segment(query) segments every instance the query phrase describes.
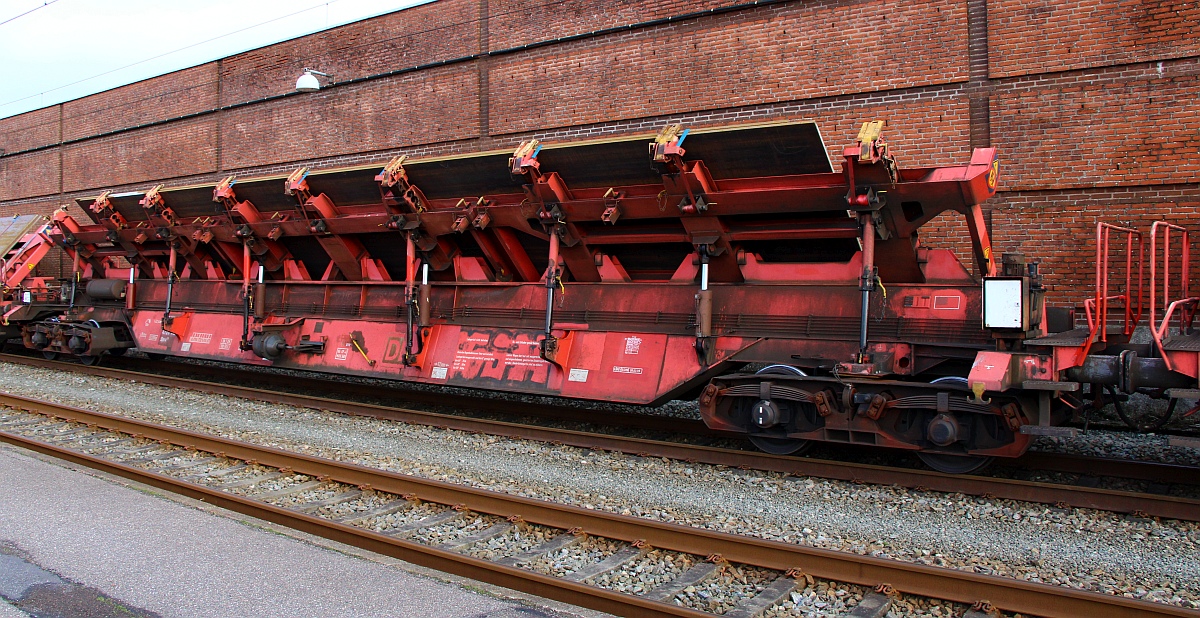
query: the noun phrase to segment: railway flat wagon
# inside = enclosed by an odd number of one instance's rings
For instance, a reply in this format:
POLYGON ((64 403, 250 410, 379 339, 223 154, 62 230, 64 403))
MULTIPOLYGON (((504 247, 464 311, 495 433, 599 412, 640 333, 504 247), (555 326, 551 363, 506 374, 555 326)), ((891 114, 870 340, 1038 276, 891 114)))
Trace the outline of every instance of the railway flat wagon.
POLYGON ((963 472, 1025 451, 1034 435, 1072 431, 1062 426, 1092 401, 1136 391, 1179 397, 1196 394, 1198 347, 1188 335, 1196 301, 1186 293, 1186 232, 1162 224, 1150 233, 1150 304, 1151 346, 1129 344, 1141 317, 1140 266, 1146 244, 1137 230, 1102 225, 1098 228, 1097 295, 1087 301, 1079 329, 1070 310, 1048 307, 1037 266, 1012 253, 996 257, 980 205, 996 192, 1000 164, 995 149, 976 149, 962 166, 902 168, 882 135, 883 122, 865 122, 857 140, 833 161, 812 122, 777 122, 690 130, 674 124, 657 133, 560 144, 526 142, 511 150, 417 159, 397 157, 382 168, 298 169, 287 176, 223 180, 219 183, 100 196, 79 202, 90 222, 59 211, 46 224, 24 229, 5 251, 2 334, 46 355, 71 355, 89 363, 133 348, 148 353, 531 394, 641 404, 694 397, 708 426, 744 435, 765 451, 787 454, 821 441, 874 445, 914 451, 937 470, 963 472), (946 212, 957 213, 972 250, 975 275, 951 251, 922 245, 919 228, 946 212), (60 280, 32 277, 32 267, 55 245, 71 257, 71 276, 60 280))

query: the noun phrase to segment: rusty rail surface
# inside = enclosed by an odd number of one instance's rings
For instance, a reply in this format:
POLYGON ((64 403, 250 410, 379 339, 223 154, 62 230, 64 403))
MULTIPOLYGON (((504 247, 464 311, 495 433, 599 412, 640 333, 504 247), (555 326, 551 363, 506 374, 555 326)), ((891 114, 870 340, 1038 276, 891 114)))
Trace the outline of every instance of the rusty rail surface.
MULTIPOLYGON (((108 367, 85 366, 71 361, 53 361, 34 356, 0 353, 0 361, 101 376, 110 376, 109 369, 123 370, 127 373, 157 375, 165 369, 178 373, 188 372, 190 378, 224 381, 238 380, 289 392, 315 390, 364 399, 397 399, 409 404, 416 403, 454 408, 466 408, 492 413, 601 425, 609 425, 664 433, 743 438, 739 435, 713 430, 696 420, 652 416, 606 410, 604 422, 598 421, 594 409, 570 407, 501 398, 454 393, 462 387, 429 387, 423 384, 415 388, 397 381, 387 387, 331 379, 331 375, 302 370, 288 370, 287 375, 272 370, 262 371, 248 370, 246 365, 233 365, 220 361, 212 361, 202 364, 172 361, 166 363, 132 357, 104 357, 108 367)), ((121 378, 132 379, 130 375, 120 374, 121 378)))
MULTIPOLYGON (((580 529, 588 534, 630 542, 643 541, 654 547, 699 555, 720 555, 724 560, 871 587, 884 582, 902 593, 970 604, 985 599, 999 609, 1051 617, 1088 615, 1092 618, 1142 616, 1196 616, 1194 610, 1055 586, 777 542, 568 506, 343 463, 87 410, 0 393, 0 405, 267 466, 398 495, 410 494, 423 501, 464 507, 469 510, 561 529, 580 529)), ((195 498, 241 513, 435 569, 574 604, 627 616, 706 616, 702 612, 539 574, 341 524, 0 430, 0 439, 23 447, 195 498)))
MULTIPOLYGON (((20 356, 0 355, 0 360, 41 367, 249 399, 470 432, 685 461, 863 483, 891 485, 935 491, 1076 507, 1200 522, 1200 499, 992 477, 948 474, 933 471, 788 456, 563 429, 377 405, 175 377, 51 361, 20 356)), ((1113 460, 1046 453, 1030 453, 1021 462, 1022 467, 1089 475, 1112 476, 1163 483, 1200 484, 1200 471, 1193 467, 1151 462, 1113 460)), ((685 425, 684 419, 664 419, 624 414, 650 423, 666 421, 676 426, 685 425)), ((513 414, 521 414, 536 406, 520 405, 513 414)), ((507 412, 515 402, 495 402, 507 412)), ((416 391, 436 402, 437 393, 416 391)), ((578 414, 578 410, 567 408, 569 415, 578 414)), ((458 395, 477 404, 480 400, 458 395)))

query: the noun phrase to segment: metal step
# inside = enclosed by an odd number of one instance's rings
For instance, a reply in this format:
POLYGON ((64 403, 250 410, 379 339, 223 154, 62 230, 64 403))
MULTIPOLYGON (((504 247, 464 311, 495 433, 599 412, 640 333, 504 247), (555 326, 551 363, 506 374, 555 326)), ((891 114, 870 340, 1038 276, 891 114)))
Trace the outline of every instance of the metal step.
MULTIPOLYGON (((1089 340, 1089 329, 1085 327, 1052 334, 1039 338, 1026 340, 1024 344, 1035 346, 1068 347, 1080 347, 1089 340)), ((1123 327, 1109 326, 1106 330, 1108 344, 1124 343, 1128 339, 1123 333, 1123 327)), ((1099 340, 1099 331, 1095 339, 1099 340)))
POLYGON ((1081 346, 1088 341, 1089 329, 1085 328, 1077 328, 1072 330, 1059 333, 1055 333, 1044 337, 1026 340, 1026 345, 1041 346, 1068 347, 1074 347, 1081 346))
POLYGON ((1188 335, 1174 335, 1167 338, 1163 343, 1163 349, 1167 351, 1185 351, 1200 352, 1200 332, 1188 335))

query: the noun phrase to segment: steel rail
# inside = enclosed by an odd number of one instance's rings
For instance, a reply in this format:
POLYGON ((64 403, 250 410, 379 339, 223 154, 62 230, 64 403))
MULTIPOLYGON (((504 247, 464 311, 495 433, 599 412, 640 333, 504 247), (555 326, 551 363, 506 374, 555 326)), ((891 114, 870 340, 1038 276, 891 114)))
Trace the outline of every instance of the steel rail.
MULTIPOLYGON (((739 434, 711 430, 700 421, 609 411, 604 412, 607 422, 597 420, 594 410, 457 394, 444 389, 426 390, 405 387, 399 381, 396 387, 383 387, 352 382, 336 381, 305 370, 288 370, 312 374, 308 388, 357 397, 379 399, 381 394, 398 397, 406 402, 451 407, 473 408, 496 413, 599 425, 611 425, 664 433, 741 438, 739 434)), ((48 369, 64 370, 91 375, 112 377, 118 375, 129 380, 132 376, 157 375, 165 364, 136 358, 106 357, 107 361, 120 363, 118 367, 87 366, 72 362, 48 360, 36 357, 0 353, 0 360, 48 369)), ((233 379, 252 380, 259 386, 268 385, 280 391, 303 389, 305 378, 265 371, 247 371, 245 366, 234 366, 214 360, 212 364, 167 363, 175 370, 188 372, 192 377, 225 381, 233 379)))
MULTIPOLYGON (((511 400, 446 392, 451 389, 468 390, 463 387, 438 387, 423 389, 426 385, 411 386, 405 382, 393 381, 393 385, 382 387, 383 392, 396 395, 407 401, 454 407, 468 407, 501 413, 599 425, 609 425, 675 434, 684 434, 745 440, 744 434, 711 429, 698 420, 605 410, 605 422, 597 421, 594 407, 571 407, 531 402, 527 400, 511 400)), ((248 372, 245 366, 222 361, 209 361, 208 364, 174 363, 181 368, 186 368, 197 377, 204 376, 219 380, 227 380, 240 373, 283 390, 296 389, 297 377, 272 370, 248 372)), ((331 379, 331 375, 303 369, 288 369, 287 371, 305 374, 305 379, 316 381, 322 389, 359 397, 378 397, 381 386, 331 379)), ((138 371, 152 371, 163 366, 152 361, 136 358, 111 359, 121 364, 114 368, 138 371)), ((1097 429, 1125 433, 1132 431, 1124 425, 1102 427, 1093 423, 1097 429)), ((1196 436, 1191 431, 1159 430, 1158 435, 1196 436)), ((1013 460, 1013 466, 1035 467, 1023 457, 1013 460)), ((1110 468, 1106 475, 1124 476, 1127 471, 1110 468)), ((1037 457, 1037 467, 1043 470, 1049 458, 1037 457)), ((63 361, 44 361, 60 365, 74 365, 63 361)), ((1124 478, 1143 479, 1135 472, 1124 478)), ((1075 468, 1067 463, 1068 469, 1055 471, 1072 472, 1075 468)), ((18 357, 40 362, 36 357, 18 357)), ((0 354, 0 360, 8 360, 8 355, 0 354)), ((861 448, 873 448, 865 445, 855 445, 861 448)), ((1193 479, 1184 482, 1199 482, 1193 479)))
MULTIPOLYGON (((644 541, 654 547, 699 555, 719 555, 724 560, 784 571, 793 569, 820 578, 867 586, 886 583, 903 593, 970 604, 985 599, 999 609, 1051 617, 1088 615, 1093 618, 1144 616, 1196 616, 1196 612, 1178 607, 1050 585, 770 541, 557 504, 333 461, 97 412, 0 393, 0 405, 254 463, 357 486, 448 505, 560 529, 581 529, 585 533, 628 542, 644 541)), ((628 616, 705 616, 695 610, 562 580, 399 539, 274 506, 0 430, 1 440, 195 498, 235 511, 432 568, 579 605, 628 616)))
MULTIPOLYGON (((1200 521, 1200 499, 1022 480, 953 474, 859 463, 772 455, 763 453, 538 426, 347 401, 174 377, 4 355, 2 359, 55 370, 64 368, 94 376, 113 378, 287 405, 477 433, 639 455, 845 481, 899 486, 922 490, 991 497, 1030 502, 1193 521, 1200 521)), ((1198 482, 1196 468, 1148 462, 1122 462, 1130 464, 1139 478, 1161 482, 1198 482)), ((1103 474, 1106 459, 1067 457, 1069 464, 1088 474, 1103 474)), ((1049 455, 1032 455, 1045 460, 1049 455)))
POLYGON ((1200 468, 1185 465, 1143 461, 1110 459, 1063 453, 1041 452, 1028 452, 1014 463, 1025 469, 1046 470, 1095 477, 1115 477, 1164 484, 1200 485, 1200 468))

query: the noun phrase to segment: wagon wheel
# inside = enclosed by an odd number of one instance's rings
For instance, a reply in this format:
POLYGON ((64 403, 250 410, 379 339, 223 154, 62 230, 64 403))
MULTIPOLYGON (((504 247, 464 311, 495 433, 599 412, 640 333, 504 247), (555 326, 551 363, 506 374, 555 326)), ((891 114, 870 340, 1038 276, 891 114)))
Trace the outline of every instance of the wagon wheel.
POLYGON ((948 474, 967 474, 980 471, 992 464, 995 458, 990 456, 966 455, 960 455, 931 452, 918 452, 917 456, 928 466, 934 470, 948 474))
POLYGON ((77 358, 83 365, 90 366, 94 366, 99 364, 101 356, 99 355, 81 355, 77 358))
POLYGON ((58 353, 53 351, 47 351, 42 352, 43 357, 47 360, 51 360, 52 361, 58 359, 58 353))
POLYGON ((1140 432, 1151 432, 1159 430, 1169 423, 1173 416, 1179 399, 1171 399, 1165 412, 1160 415, 1152 414, 1142 414, 1138 418, 1134 418, 1127 413, 1118 398, 1114 387, 1109 386, 1105 388, 1109 393, 1118 416, 1131 428, 1140 432))
POLYGON ((803 454, 813 447, 812 441, 803 439, 793 438, 780 438, 757 435, 751 435, 748 440, 760 450, 767 453, 777 455, 782 455, 803 454))
MULTIPOLYGON (((980 471, 992 464, 995 458, 990 456, 957 455, 953 454, 930 452, 918 452, 917 456, 929 467, 933 470, 949 474, 967 474, 980 471)), ((951 384, 963 386, 968 386, 968 379, 958 376, 944 376, 931 381, 930 384, 951 384)))
MULTIPOLYGON (((751 435, 747 437, 751 443, 760 450, 767 453, 777 455, 800 455, 814 447, 814 441, 787 437, 777 437, 761 435, 751 435)), ((768 366, 756 372, 756 375, 783 375, 806 376, 807 374, 800 369, 787 365, 776 364, 768 366)))

